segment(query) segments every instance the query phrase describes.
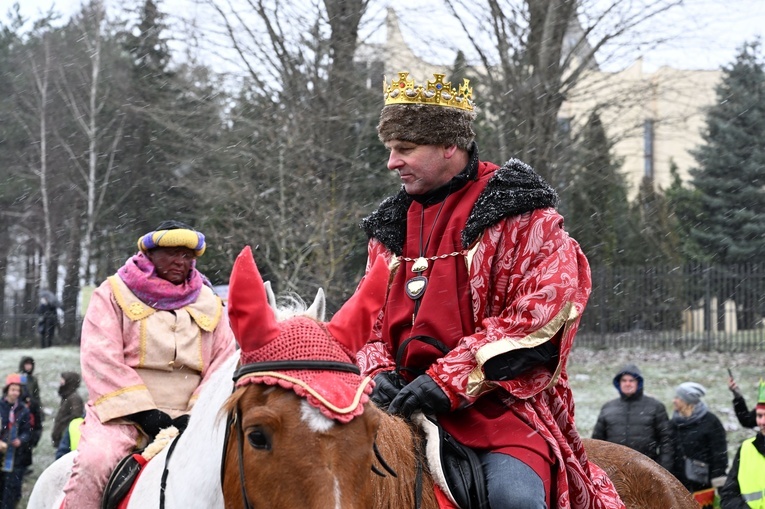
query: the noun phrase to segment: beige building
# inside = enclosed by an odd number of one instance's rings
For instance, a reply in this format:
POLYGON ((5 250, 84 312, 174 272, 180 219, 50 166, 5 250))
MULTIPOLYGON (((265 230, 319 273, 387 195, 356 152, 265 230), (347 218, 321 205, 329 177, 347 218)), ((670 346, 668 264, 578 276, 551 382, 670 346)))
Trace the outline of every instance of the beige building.
MULTIPOLYGON (((634 197, 644 176, 652 178, 657 189, 665 189, 671 184, 670 165, 674 160, 683 181, 688 181, 688 170, 696 165, 690 151, 702 144, 701 131, 705 124, 705 109, 716 100, 714 88, 721 78, 721 71, 703 71, 683 70, 663 67, 653 72, 643 71, 642 61, 638 60, 629 67, 619 72, 604 72, 592 68, 580 81, 560 111, 561 120, 569 122, 574 127, 586 120, 592 110, 597 107, 609 136, 614 142, 614 154, 623 160, 622 171, 627 178, 630 198, 634 197)), ((380 86, 379 75, 384 74, 390 79, 400 71, 407 70, 417 83, 430 78, 434 72, 442 72, 445 66, 433 64, 421 59, 406 42, 394 11, 389 9, 386 22, 387 35, 382 47, 361 47, 357 60, 368 67, 369 86, 380 86), (385 62, 374 61, 380 55, 385 55, 385 62)), ((481 93, 479 84, 476 92, 481 93)))

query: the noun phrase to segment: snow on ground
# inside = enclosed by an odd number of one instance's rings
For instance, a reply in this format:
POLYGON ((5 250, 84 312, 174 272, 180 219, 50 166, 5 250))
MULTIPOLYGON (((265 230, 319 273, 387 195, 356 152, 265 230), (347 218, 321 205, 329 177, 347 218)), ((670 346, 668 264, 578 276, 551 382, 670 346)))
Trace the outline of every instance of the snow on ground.
MULTIPOLYGON (((617 393, 612 384, 613 375, 626 362, 636 363, 644 375, 646 393, 664 402, 671 417, 674 388, 685 380, 699 382, 707 388, 706 403, 721 420, 728 431, 729 455, 731 459, 742 440, 753 435, 754 431, 740 428, 732 409, 732 397, 727 387, 727 367, 732 370, 751 408, 756 401, 756 388, 760 377, 765 377, 765 352, 725 354, 713 352, 654 351, 637 349, 591 350, 578 348, 573 351, 568 364, 569 379, 575 397, 577 425, 582 436, 590 436, 602 404, 616 397, 617 393)), ((52 421, 60 400, 57 391, 61 371, 80 371, 79 350, 75 347, 54 347, 46 349, 14 349, 0 350, 0 375, 4 381, 6 374, 17 371, 21 357, 31 355, 36 361, 35 371, 41 390, 41 396, 46 417, 43 436, 35 452, 33 469, 27 478, 21 507, 26 506, 26 497, 40 472, 53 461, 55 452, 50 440, 52 421)), ((86 399, 87 391, 82 387, 79 393, 86 399)))

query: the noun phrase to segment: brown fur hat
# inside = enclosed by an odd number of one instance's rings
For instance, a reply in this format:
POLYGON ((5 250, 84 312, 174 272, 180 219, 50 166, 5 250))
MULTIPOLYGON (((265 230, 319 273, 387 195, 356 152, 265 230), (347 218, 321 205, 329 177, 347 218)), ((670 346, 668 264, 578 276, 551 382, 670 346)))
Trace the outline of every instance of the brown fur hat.
POLYGON ((380 140, 384 143, 393 140, 405 141, 421 145, 455 145, 461 149, 467 149, 476 137, 472 125, 476 115, 475 111, 469 111, 451 107, 422 104, 394 104, 383 107, 377 129, 380 140))

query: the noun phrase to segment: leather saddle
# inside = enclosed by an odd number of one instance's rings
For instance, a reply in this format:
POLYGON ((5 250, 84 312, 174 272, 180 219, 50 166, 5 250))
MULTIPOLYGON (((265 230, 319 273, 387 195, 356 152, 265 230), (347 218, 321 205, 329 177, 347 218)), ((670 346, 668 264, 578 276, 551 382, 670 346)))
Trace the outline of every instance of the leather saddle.
POLYGON ((130 492, 141 471, 148 461, 141 454, 141 450, 132 453, 121 460, 115 468, 108 481, 102 498, 101 509, 118 509, 121 503, 130 492))
POLYGON ((455 440, 450 434, 443 430, 436 420, 429 416, 420 414, 414 418, 424 434, 426 454, 430 471, 435 481, 447 497, 461 509, 480 509, 489 507, 486 484, 481 463, 475 451, 455 440))

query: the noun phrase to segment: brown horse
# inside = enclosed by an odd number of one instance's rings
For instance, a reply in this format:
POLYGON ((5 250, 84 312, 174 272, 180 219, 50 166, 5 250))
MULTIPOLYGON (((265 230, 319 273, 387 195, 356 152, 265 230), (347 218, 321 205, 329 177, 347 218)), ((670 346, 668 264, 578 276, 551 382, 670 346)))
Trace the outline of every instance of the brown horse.
MULTIPOLYGON (((419 438, 410 425, 402 419, 388 415, 369 402, 364 413, 347 424, 337 424, 315 412, 291 391, 254 384, 238 390, 224 407, 225 411, 240 415, 243 440, 241 450, 237 438, 237 423, 231 423, 223 470, 223 491, 226 508, 244 508, 243 493, 248 497, 251 509, 268 508, 400 509, 405 508, 438 509, 433 480, 425 466, 420 478, 422 485, 419 506, 415 500, 418 462, 419 438), (379 449, 379 460, 373 451, 373 443, 379 449), (244 491, 239 481, 244 478, 244 491), (386 471, 386 464, 395 474, 386 471)), ((608 473, 627 509, 698 509, 698 504, 678 480, 654 461, 627 447, 592 439, 583 439, 589 459, 608 473)))

